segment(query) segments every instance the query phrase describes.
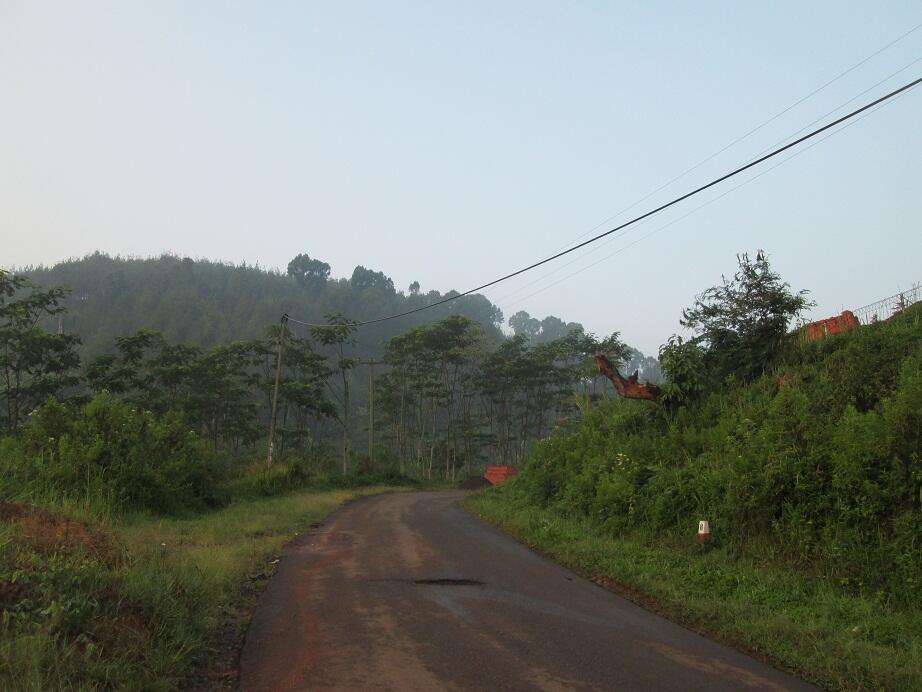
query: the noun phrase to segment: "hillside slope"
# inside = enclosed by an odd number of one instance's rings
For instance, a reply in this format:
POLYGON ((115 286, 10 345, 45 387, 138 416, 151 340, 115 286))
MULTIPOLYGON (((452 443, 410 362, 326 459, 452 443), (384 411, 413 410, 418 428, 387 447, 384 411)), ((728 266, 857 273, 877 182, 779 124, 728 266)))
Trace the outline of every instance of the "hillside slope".
MULTIPOLYGON (((78 334, 83 342, 83 355, 89 357, 111 350, 115 338, 145 327, 161 331, 168 340, 207 347, 264 336, 267 326, 277 324, 283 312, 304 321, 324 323, 324 314, 339 312, 352 319, 367 320, 420 307, 445 297, 436 291, 408 294, 395 290, 391 281, 381 273, 363 269, 362 279, 330 279, 304 285, 291 276, 246 265, 232 265, 167 255, 146 259, 127 259, 96 253, 80 259, 69 260, 50 267, 31 267, 19 270, 44 287, 63 285, 71 289, 62 326, 65 331, 78 334)), ((452 314, 462 314, 482 324, 491 338, 501 338, 502 312, 481 295, 472 295, 417 315, 364 327, 357 335, 359 354, 377 355, 385 340, 417 325, 452 314)), ((306 333, 308 328, 292 325, 293 329, 306 333)))
POLYGON ((537 444, 513 489, 521 501, 586 518, 611 535, 640 535, 688 543, 702 518, 710 522, 713 547, 794 567, 855 593, 885 595, 887 599, 908 603, 922 598, 922 493, 922 304, 889 321, 793 348, 778 368, 749 385, 727 381, 719 390, 673 412, 642 402, 615 400, 598 407, 574 430, 537 444))
POLYGON ((468 497, 467 507, 548 556, 635 601, 703 633, 757 654, 830 690, 922 689, 922 578, 922 304, 889 321, 792 349, 777 369, 749 385, 727 380, 717 391, 675 411, 636 401, 614 400, 598 406, 581 423, 533 447, 523 473, 500 487, 468 497), (712 540, 702 545, 695 539, 699 520, 709 520, 712 540))

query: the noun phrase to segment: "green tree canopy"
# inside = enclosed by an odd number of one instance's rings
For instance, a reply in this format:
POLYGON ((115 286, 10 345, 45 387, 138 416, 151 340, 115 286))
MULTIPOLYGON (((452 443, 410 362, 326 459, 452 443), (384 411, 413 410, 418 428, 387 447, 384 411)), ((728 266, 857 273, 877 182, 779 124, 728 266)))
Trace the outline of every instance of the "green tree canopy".
POLYGON ((44 318, 58 315, 64 311, 61 303, 68 291, 59 287, 42 290, 23 276, 0 270, 0 379, 0 400, 2 407, 0 418, 8 431, 15 431, 25 416, 31 413, 39 404, 77 382, 74 370, 80 365, 77 350, 79 339, 72 335, 49 333, 38 324, 44 318))
POLYGON ((318 290, 324 287, 329 278, 331 269, 330 265, 317 259, 312 259, 308 254, 302 253, 292 259, 287 268, 287 274, 294 279, 301 285, 312 290, 318 290))
POLYGON ((523 310, 520 310, 510 317, 508 321, 509 325, 513 330, 514 334, 523 336, 528 339, 534 339, 540 334, 541 328, 541 323, 538 319, 531 317, 529 313, 523 310))
POLYGON ((527 312, 523 310, 517 312, 509 318, 508 324, 513 330, 514 334, 523 336, 532 342, 537 343, 548 342, 563 338, 573 331, 584 331, 583 325, 575 322, 567 323, 555 316, 549 315, 542 320, 533 317, 527 312))
POLYGON ((684 310, 680 324, 696 332, 692 341, 704 350, 704 363, 717 376, 735 375, 747 380, 759 375, 775 361, 783 346, 790 322, 815 303, 806 298, 808 291, 793 292, 788 283, 782 281, 778 274, 772 271, 765 253, 760 249, 753 261, 748 254, 737 255, 738 269, 731 279, 723 278, 721 284, 707 289, 690 308, 684 310))
POLYGON ((392 279, 386 276, 383 272, 371 270, 360 265, 356 267, 350 280, 352 287, 357 290, 363 290, 369 288, 376 288, 387 294, 391 294, 395 293, 395 287, 392 279))

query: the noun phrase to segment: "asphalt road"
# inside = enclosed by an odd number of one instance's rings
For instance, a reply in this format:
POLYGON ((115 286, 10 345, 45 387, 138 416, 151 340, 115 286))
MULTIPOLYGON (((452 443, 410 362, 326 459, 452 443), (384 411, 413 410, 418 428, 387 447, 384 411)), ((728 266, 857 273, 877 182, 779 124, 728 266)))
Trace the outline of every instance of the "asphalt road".
POLYGON ((290 544, 257 607, 239 663, 242 691, 309 690, 653 690, 803 690, 811 687, 750 657, 691 632, 581 578, 506 537, 458 507, 459 492, 381 494, 360 500, 333 513, 324 524, 290 544))

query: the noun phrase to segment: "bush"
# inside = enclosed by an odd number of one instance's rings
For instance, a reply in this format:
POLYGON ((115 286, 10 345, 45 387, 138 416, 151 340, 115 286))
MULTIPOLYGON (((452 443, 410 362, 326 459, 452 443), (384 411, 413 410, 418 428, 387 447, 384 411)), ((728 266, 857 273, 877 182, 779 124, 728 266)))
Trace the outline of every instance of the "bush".
POLYGON ((692 342, 684 342, 680 336, 674 334, 664 346, 660 348, 659 355, 660 365, 667 380, 662 386, 662 399, 673 406, 683 404, 691 400, 701 392, 704 382, 704 353, 697 344, 692 342))
POLYGON ((36 410, 17 439, 4 439, 0 459, 0 488, 4 496, 25 499, 45 498, 61 501, 72 500, 102 504, 114 510, 143 510, 166 513, 200 509, 217 504, 214 488, 214 459, 206 444, 188 428, 180 414, 171 412, 159 417, 103 393, 81 408, 68 408, 53 400, 36 410))
POLYGON ((574 431, 557 435, 536 445, 512 490, 531 503, 587 518, 612 533, 637 532, 676 543, 687 542, 701 518, 711 523, 712 545, 762 558, 774 557, 856 591, 873 595, 880 591, 905 602, 922 597, 922 547, 918 538, 922 527, 922 308, 909 310, 894 320, 806 345, 789 353, 776 370, 749 384, 729 379, 719 388, 680 398, 685 402, 671 412, 644 402, 618 400, 597 406, 574 431))
POLYGON ((372 485, 403 486, 415 486, 420 484, 419 480, 412 479, 392 469, 378 471, 364 470, 357 471, 344 475, 320 470, 317 463, 312 464, 300 457, 291 457, 283 462, 274 464, 271 468, 267 468, 264 460, 255 461, 245 466, 221 483, 219 492, 221 496, 234 499, 249 499, 274 496, 307 488, 319 490, 355 488, 372 485))

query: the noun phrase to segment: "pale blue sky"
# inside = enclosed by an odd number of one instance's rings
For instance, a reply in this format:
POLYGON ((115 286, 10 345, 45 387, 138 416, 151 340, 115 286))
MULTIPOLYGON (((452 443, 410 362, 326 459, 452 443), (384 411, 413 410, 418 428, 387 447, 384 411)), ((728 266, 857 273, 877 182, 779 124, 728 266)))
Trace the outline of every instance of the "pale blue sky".
MULTIPOLYGON (((328 261, 335 276, 349 276, 357 263, 387 272, 401 289, 417 279, 425 290, 466 289, 547 255, 635 201, 922 21, 922 2, 647 3, 557 2, 53 2, 0 0, 0 267, 52 262, 98 250, 153 256, 163 251, 282 268, 300 251, 328 261)), ((624 339, 650 353, 678 328, 678 316, 694 295, 734 269, 736 252, 764 248, 793 287, 812 289, 818 318, 873 301, 922 279, 922 92, 919 88, 782 166, 632 247, 536 295, 529 295, 719 196, 730 184, 680 206, 530 287, 545 268, 487 292, 508 316, 520 309, 579 321, 595 332, 621 331, 624 339)), ((763 129, 632 210, 636 214, 734 167, 922 56, 922 28, 763 129)), ((922 59, 851 106, 922 75, 922 59)))

